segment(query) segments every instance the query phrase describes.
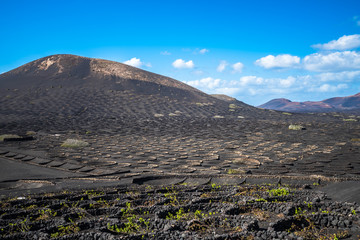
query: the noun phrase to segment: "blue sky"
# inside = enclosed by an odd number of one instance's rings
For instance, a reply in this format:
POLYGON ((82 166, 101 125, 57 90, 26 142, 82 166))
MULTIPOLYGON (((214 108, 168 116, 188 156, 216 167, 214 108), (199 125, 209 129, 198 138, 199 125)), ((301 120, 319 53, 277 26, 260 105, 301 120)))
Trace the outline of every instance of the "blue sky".
POLYGON ((168 76, 187 83, 208 93, 221 93, 226 94, 252 105, 258 105, 275 98, 287 98, 293 101, 322 100, 330 97, 351 95, 360 92, 360 0, 291 0, 275 1, 261 0, 225 1, 90 1, 14 1, 2 0, 0 14, 0 74, 30 61, 52 54, 67 53, 90 57, 102 58, 127 63, 149 71, 168 76))

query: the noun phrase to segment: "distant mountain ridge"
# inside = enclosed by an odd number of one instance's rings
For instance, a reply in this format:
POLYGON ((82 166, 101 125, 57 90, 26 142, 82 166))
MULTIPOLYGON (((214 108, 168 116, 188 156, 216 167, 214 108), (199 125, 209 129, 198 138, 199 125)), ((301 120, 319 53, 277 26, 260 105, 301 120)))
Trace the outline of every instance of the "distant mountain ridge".
POLYGON ((350 96, 342 97, 337 97, 326 99, 322 101, 313 101, 297 102, 293 102, 288 99, 280 98, 271 100, 268 102, 257 107, 260 108, 269 109, 281 111, 296 112, 336 112, 356 110, 360 110, 360 93, 350 96))

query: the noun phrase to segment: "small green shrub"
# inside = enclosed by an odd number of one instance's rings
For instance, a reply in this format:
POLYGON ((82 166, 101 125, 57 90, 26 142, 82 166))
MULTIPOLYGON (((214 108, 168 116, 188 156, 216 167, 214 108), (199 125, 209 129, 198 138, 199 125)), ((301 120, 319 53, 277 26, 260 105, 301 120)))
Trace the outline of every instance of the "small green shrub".
POLYGON ((27 131, 26 134, 27 136, 31 136, 36 135, 36 132, 32 131, 27 131))
POLYGON ((164 193, 164 197, 165 197, 170 200, 170 205, 175 206, 180 205, 180 203, 178 199, 177 198, 178 192, 173 188, 166 187, 166 190, 169 192, 164 193))
POLYGON ((301 125, 296 125, 290 124, 292 125, 289 125, 288 129, 291 130, 304 130, 305 128, 301 125))
POLYGON ((254 200, 257 202, 267 202, 267 200, 263 198, 259 198, 254 200))
MULTIPOLYGON (((126 219, 127 221, 122 224, 122 227, 115 224, 111 225, 109 222, 107 225, 107 229, 112 232, 117 233, 123 233, 127 234, 134 233, 142 231, 148 231, 150 223, 149 219, 145 220, 145 219, 134 214, 134 212, 130 202, 126 202, 126 208, 122 208, 121 211, 122 215, 121 217, 122 219, 126 219)), ((149 212, 144 212, 144 214, 149 214, 149 212)))
POLYGON ((56 238, 64 236, 69 234, 76 233, 80 231, 80 227, 79 229, 77 222, 76 224, 72 219, 69 219, 71 223, 70 225, 64 226, 63 225, 59 226, 58 227, 58 231, 54 233, 51 234, 51 238, 56 238))
POLYGON ((212 183, 211 186, 212 189, 210 190, 213 192, 217 191, 221 189, 221 185, 217 185, 216 183, 212 183))
POLYGON ((5 138, 22 138, 20 136, 12 134, 2 134, 4 135, 0 135, 0 143, 2 140, 3 142, 5 138))
POLYGON ((166 219, 171 220, 175 220, 179 221, 180 220, 185 219, 187 218, 189 214, 185 212, 183 208, 180 208, 176 213, 175 215, 169 212, 167 216, 166 215, 166 219))
POLYGON ((350 122, 355 122, 358 120, 350 118, 348 119, 343 119, 343 121, 350 122))
POLYGON ((228 169, 227 172, 227 174, 238 174, 242 173, 242 172, 236 169, 228 169))
POLYGON ((269 195, 270 197, 273 196, 285 196, 289 195, 289 193, 288 189, 284 188, 277 188, 279 189, 274 189, 268 190, 269 195))
POLYGON ((38 210, 38 211, 40 215, 36 220, 44 220, 48 219, 52 217, 55 217, 57 214, 57 212, 50 209, 45 209, 47 210, 41 209, 43 210, 38 210))
POLYGON ((353 208, 351 212, 352 214, 353 215, 355 216, 356 214, 356 210, 354 209, 353 208))
POLYGON ((89 145, 90 144, 86 142, 81 140, 72 139, 68 139, 60 146, 62 147, 77 148, 81 147, 85 147, 89 145))
POLYGON ((161 118, 159 117, 164 117, 164 114, 154 114, 154 117, 161 118))
POLYGON ((136 222, 136 217, 137 216, 133 215, 128 217, 127 218, 128 221, 124 223, 124 227, 121 228, 116 225, 110 225, 110 223, 107 224, 107 226, 108 230, 113 231, 111 232, 122 233, 131 233, 136 232, 140 229, 140 225, 136 222))
POLYGON ((20 232, 26 232, 30 231, 31 227, 29 224, 29 222, 27 218, 17 223, 9 223, 9 226, 11 230, 10 231, 11 233, 20 232))

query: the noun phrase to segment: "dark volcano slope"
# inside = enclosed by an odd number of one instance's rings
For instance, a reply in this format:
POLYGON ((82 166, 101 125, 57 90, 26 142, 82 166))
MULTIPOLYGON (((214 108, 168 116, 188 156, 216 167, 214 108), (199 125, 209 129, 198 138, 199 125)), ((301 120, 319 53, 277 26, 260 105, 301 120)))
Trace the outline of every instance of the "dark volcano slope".
POLYGON ((217 116, 231 117, 236 119, 239 115, 248 118, 264 119, 281 116, 281 114, 257 109, 241 102, 237 101, 235 106, 229 107, 229 102, 208 95, 179 81, 120 63, 98 59, 94 59, 71 55, 55 55, 42 58, 0 75, 0 126, 4 129, 15 129, 30 124, 34 130, 47 129, 57 130, 96 127, 110 127, 120 121, 129 121, 133 122, 153 119, 157 119, 207 118, 217 116))

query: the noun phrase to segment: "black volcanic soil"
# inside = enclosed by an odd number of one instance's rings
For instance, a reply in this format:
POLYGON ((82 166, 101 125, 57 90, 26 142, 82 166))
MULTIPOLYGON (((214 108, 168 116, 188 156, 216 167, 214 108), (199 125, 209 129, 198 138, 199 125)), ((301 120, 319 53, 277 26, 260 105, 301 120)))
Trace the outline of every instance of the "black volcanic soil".
POLYGON ((0 219, 1 239, 47 239, 52 236, 61 239, 139 239, 143 238, 160 239, 252 239, 320 239, 332 239, 336 238, 358 239, 359 231, 358 220, 360 197, 360 133, 359 116, 342 113, 294 114, 254 108, 239 101, 225 101, 205 94, 178 81, 118 63, 67 55, 56 55, 35 61, 0 76, 0 161, 2 165, 0 181, 1 209, 0 219), (286 188, 291 194, 277 198, 270 197, 269 190, 286 188), (63 146, 67 139, 81 140, 82 146, 63 146), (288 125, 301 125, 300 130, 290 130, 288 125), (127 210, 126 203, 132 206, 127 210))

